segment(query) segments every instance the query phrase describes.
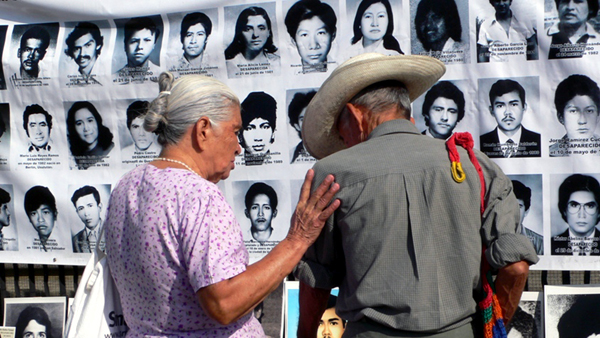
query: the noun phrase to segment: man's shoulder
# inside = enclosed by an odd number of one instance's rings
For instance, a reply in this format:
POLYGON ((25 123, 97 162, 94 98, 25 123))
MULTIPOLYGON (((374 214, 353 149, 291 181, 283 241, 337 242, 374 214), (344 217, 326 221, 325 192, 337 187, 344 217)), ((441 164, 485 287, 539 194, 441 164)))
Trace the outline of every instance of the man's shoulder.
POLYGON ((524 140, 528 141, 537 142, 539 143, 541 140, 541 135, 538 133, 525 128, 523 125, 522 130, 521 139, 524 140))
POLYGON ((491 131, 487 133, 480 135, 480 139, 482 143, 484 141, 489 142, 498 142, 498 140, 497 127, 491 131))
POLYGON ((72 237, 75 240, 83 240, 85 236, 85 229, 83 229, 72 237))

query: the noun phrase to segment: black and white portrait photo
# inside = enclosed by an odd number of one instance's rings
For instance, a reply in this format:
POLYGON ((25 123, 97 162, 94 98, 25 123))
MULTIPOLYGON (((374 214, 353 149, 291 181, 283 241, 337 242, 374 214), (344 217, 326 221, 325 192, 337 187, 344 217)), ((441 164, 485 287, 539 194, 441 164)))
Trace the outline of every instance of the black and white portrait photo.
POLYGON ((600 184, 597 175, 580 174, 564 175, 551 175, 551 202, 553 206, 551 217, 552 232, 551 245, 551 255, 588 256, 600 256, 600 232, 597 228, 600 218, 600 184))
POLYGON ((65 24, 66 35, 64 47, 64 53, 60 62, 62 83, 67 87, 103 86, 107 82, 102 78, 109 74, 110 57, 106 55, 106 49, 105 45, 110 41, 110 27, 107 21, 92 22, 84 21, 82 22, 73 22, 65 24), (102 54, 103 49, 105 50, 105 54, 102 54))
POLYGON ((545 338, 594 338, 600 336, 600 288, 596 285, 546 285, 544 288, 545 338))
POLYGON ((104 238, 100 238, 100 233, 103 223, 104 216, 110 190, 110 185, 104 184, 105 185, 90 186, 92 185, 77 186, 69 185, 70 200, 79 221, 73 222, 71 228, 72 244, 74 253, 92 253, 100 242, 100 250, 104 250, 104 238))
POLYGON ((302 127, 305 113, 308 105, 317 92, 313 89, 309 90, 287 90, 288 114, 288 120, 289 126, 293 129, 288 134, 289 141, 291 146, 290 153, 290 163, 313 163, 317 160, 310 155, 304 146, 302 139, 302 127), (291 136, 297 135, 297 138, 291 136))
POLYGON ((292 61, 291 67, 293 68, 295 73, 300 74, 330 72, 337 67, 336 55, 332 51, 337 32, 337 25, 338 21, 336 12, 330 3, 319 0, 299 0, 291 5, 286 13, 284 22, 291 42, 291 48, 296 50, 295 56, 299 56, 298 61, 292 61))
POLYGON ((387 55, 395 55, 404 54, 398 40, 394 35, 395 25, 395 17, 393 8, 398 8, 400 4, 393 0, 362 0, 358 1, 347 1, 348 23, 352 24, 352 35, 349 48, 344 51, 345 57, 350 57, 369 52, 375 52, 387 55))
MULTIPOLYGON (((55 196, 47 186, 36 185, 26 191, 23 202, 25 213, 30 225, 28 233, 32 234, 31 229, 35 230, 30 239, 25 239, 26 249, 44 253, 50 253, 54 252, 63 253, 68 253, 72 252, 72 248, 67 231, 68 225, 61 223, 58 218, 59 213, 55 196)), ((29 226, 22 223, 21 228, 29 226)))
POLYGON ((277 163, 282 163, 280 157, 281 153, 272 149, 275 142, 277 115, 277 103, 274 97, 264 92, 252 92, 241 102, 241 107, 242 129, 238 135, 239 143, 242 149, 242 153, 238 157, 237 163, 249 166, 277 163))
POLYGON ((148 101, 137 100, 130 103, 126 106, 125 115, 125 121, 126 131, 119 128, 121 135, 121 157, 123 165, 132 165, 137 166, 151 161, 155 158, 159 156, 162 148, 158 143, 157 136, 155 133, 144 130, 144 116, 147 110, 149 103, 148 101))
POLYGON ((539 102, 539 83, 537 77, 513 79, 479 79, 479 86, 481 123, 480 150, 491 158, 541 157, 541 137, 538 132, 528 129, 525 125, 531 128, 539 123, 535 115, 539 102), (488 102, 488 115, 484 109, 483 100, 488 102), (487 93, 487 98, 483 96, 487 93), (493 123, 490 117, 494 119, 493 123))
POLYGON ((109 167, 109 161, 110 153, 114 147, 113 134, 107 125, 107 119, 111 115, 106 113, 105 120, 96 107, 96 105, 89 101, 78 101, 68 106, 66 115, 67 135, 71 156, 70 165, 71 169, 77 169, 84 170, 94 166, 101 167, 109 167))
POLYGON ((197 12, 168 14, 171 27, 169 41, 169 48, 168 53, 170 62, 167 68, 177 76, 189 74, 199 74, 209 76, 214 76, 222 63, 216 55, 220 56, 220 52, 212 48, 217 42, 214 37, 218 29, 218 14, 216 9, 210 9, 197 12))
MULTIPOLYGON (((4 60, 3 57, 3 53, 4 47, 6 40, 6 35, 8 26, 4 25, 0 25, 0 60, 4 60)), ((3 64, 0 64, 0 90, 4 90, 7 89, 6 81, 3 64)))
POLYGON ((534 174, 532 175, 508 175, 512 182, 513 190, 519 204, 521 233, 529 239, 539 256, 544 254, 544 244, 542 210, 543 204, 542 179, 541 175, 534 174))
POLYGON ((522 295, 514 315, 512 316, 510 327, 507 333, 507 338, 544 338, 543 303, 543 293, 539 292, 532 292, 524 291, 522 295))
POLYGON ((4 314, 4 326, 9 326, 16 327, 15 333, 15 337, 46 338, 57 338, 62 337, 66 319, 66 297, 33 297, 31 298, 9 298, 5 299, 4 314))
POLYGON ((411 14, 414 23, 411 27, 412 36, 411 41, 411 46, 412 54, 423 55, 428 55, 437 58, 446 64, 461 63, 468 63, 470 58, 469 47, 468 3, 464 1, 455 2, 455 0, 410 0, 411 14))
POLYGON ((115 52, 113 58, 113 82, 116 84, 128 84, 132 83, 137 84, 149 82, 157 82, 161 72, 160 63, 160 52, 162 44, 162 39, 163 23, 159 14, 153 16, 149 16, 115 20, 117 27, 117 36, 115 46, 115 52))
POLYGON ((549 148, 549 157, 555 157, 576 156, 580 155, 591 156, 600 156, 600 131, 598 125, 600 120, 599 116, 600 98, 600 89, 597 83, 586 75, 574 74, 561 81, 557 86, 554 95, 554 107, 556 110, 557 121, 564 127, 565 134, 561 137, 551 138, 549 148))
POLYGON ((258 6, 241 6, 225 7, 225 14, 226 26, 225 37, 227 46, 224 52, 226 62, 228 77, 233 78, 252 75, 280 75, 280 52, 275 42, 278 41, 276 32, 275 2, 270 3, 262 3, 258 6))
POLYGON ((5 184, 0 184, 0 251, 13 251, 18 250, 18 241, 17 228, 14 210, 13 185, 5 184))
POLYGON ((12 50, 17 61, 15 72, 10 76, 10 81, 14 88, 27 87, 35 87, 48 86, 53 74, 52 63, 56 47, 56 41, 59 28, 58 23, 46 23, 48 24, 25 25, 15 25, 13 29, 12 38, 12 50))
POLYGON ((518 0, 489 0, 489 5, 483 15, 477 17, 476 21, 477 27, 477 62, 499 62, 514 61, 535 60, 539 60, 537 29, 535 23, 531 16, 535 13, 529 8, 523 7, 526 2, 518 0))
POLYGON ((238 181, 233 183, 234 195, 234 203, 242 231, 244 242, 250 256, 250 262, 262 259, 274 246, 286 237, 289 227, 289 219, 280 216, 290 212, 290 198, 289 187, 280 181, 270 180, 268 181, 238 181))
POLYGON ((11 139, 10 118, 10 108, 8 103, 0 103, 0 170, 9 170, 10 148, 11 139))
MULTIPOLYGON (((598 1, 592 0, 554 0, 555 9, 557 14, 557 19, 546 31, 547 38, 551 39, 548 54, 548 59, 581 58, 586 55, 592 56, 596 56, 600 50, 600 34, 598 30, 598 20, 591 20, 597 17, 599 6, 598 1)), ((551 19, 547 16, 546 20, 551 19)))

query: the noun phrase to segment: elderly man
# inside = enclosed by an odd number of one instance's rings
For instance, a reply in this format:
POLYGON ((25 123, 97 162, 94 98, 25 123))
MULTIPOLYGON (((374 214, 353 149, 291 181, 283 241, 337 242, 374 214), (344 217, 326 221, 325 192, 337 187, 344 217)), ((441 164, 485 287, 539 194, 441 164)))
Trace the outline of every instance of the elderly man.
POLYGON ((93 84, 100 85, 92 71, 102 50, 104 40, 99 28, 96 24, 89 22, 79 22, 74 28, 65 40, 66 47, 65 54, 73 59, 73 61, 77 64, 79 73, 82 78, 73 78, 72 83, 78 85, 86 85, 93 84))
POLYGON ((341 201, 341 207, 328 219, 322 234, 294 270, 300 281, 300 304, 299 337, 314 337, 331 288, 340 287, 336 311, 342 319, 349 320, 343 337, 475 337, 473 324, 477 300, 472 296, 479 293, 481 282, 480 270, 482 246, 488 247, 484 257, 497 272, 496 289, 506 322, 512 317, 527 279, 529 264, 537 262, 538 258, 529 240, 521 234, 519 210, 511 182, 495 164, 480 152, 475 152, 485 177, 487 207, 482 215, 480 209, 480 179, 466 152, 459 148, 466 179, 461 183, 454 181, 450 172, 450 163, 444 142, 422 135, 410 121, 410 102, 423 93, 443 75, 445 68, 441 61, 425 56, 388 56, 372 53, 357 56, 345 62, 325 81, 307 108, 303 127, 306 149, 319 160, 314 167, 316 180, 331 172, 341 187, 336 197, 341 201))

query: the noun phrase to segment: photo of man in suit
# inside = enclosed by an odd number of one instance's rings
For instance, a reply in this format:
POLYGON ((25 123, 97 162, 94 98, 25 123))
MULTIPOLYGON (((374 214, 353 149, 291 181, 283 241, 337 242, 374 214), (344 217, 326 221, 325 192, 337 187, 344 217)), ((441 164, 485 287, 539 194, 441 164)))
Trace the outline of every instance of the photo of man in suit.
POLYGON ((532 243, 538 255, 543 255, 543 236, 532 230, 524 226, 523 222, 528 213, 531 206, 531 199, 532 193, 531 189, 521 182, 517 180, 512 180, 513 187, 513 191, 517 199, 519 206, 520 213, 520 217, 521 233, 527 237, 532 243))
POLYGON ((527 106, 524 88, 518 82, 508 79, 502 79, 495 82, 491 87, 489 92, 490 112, 497 122, 497 127, 493 130, 480 136, 480 150, 491 158, 537 157, 540 157, 540 152, 541 140, 540 134, 526 129, 522 124, 522 120, 526 110, 527 106))
MULTIPOLYGON (((99 239, 99 231, 102 225, 101 213, 102 211, 102 205, 99 192, 95 187, 87 185, 76 190, 72 196, 71 200, 79 217, 84 224, 84 228, 72 237, 73 252, 78 253, 90 253, 95 249, 99 239)), ((104 242, 102 239, 100 242, 101 249, 104 249, 104 242)))
POLYGON ((39 238, 34 238, 31 245, 28 248, 45 252, 56 250, 65 250, 66 248, 57 237, 52 235, 56 226, 58 215, 55 198, 51 191, 46 187, 37 185, 27 191, 24 197, 24 208, 30 222, 37 233, 39 238))
POLYGON ((52 143, 50 138, 50 134, 52 129, 52 117, 44 108, 37 104, 32 104, 34 105, 27 106, 23 114, 23 128, 24 128, 29 140, 27 149, 29 153, 46 154, 52 150, 52 143))
POLYGON ((558 206, 562 219, 567 223, 568 227, 564 232, 552 238, 551 245, 553 255, 566 255, 581 256, 600 255, 600 248, 597 247, 600 243, 600 232, 596 227, 600 220, 599 204, 600 202, 600 184, 593 176, 578 174, 573 174, 565 179, 561 184, 558 191, 558 206))

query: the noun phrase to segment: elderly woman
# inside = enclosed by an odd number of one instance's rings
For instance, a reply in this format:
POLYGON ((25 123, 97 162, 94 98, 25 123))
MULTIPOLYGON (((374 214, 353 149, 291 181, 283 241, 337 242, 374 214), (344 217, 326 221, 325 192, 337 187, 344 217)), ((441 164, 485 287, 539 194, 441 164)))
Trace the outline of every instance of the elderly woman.
POLYGON ((75 164, 78 169, 87 169, 107 156, 114 146, 113 139, 113 135, 109 129, 103 125, 103 121, 101 116, 93 104, 87 101, 79 101, 74 103, 68 111, 67 116, 67 136, 75 164))
MULTIPOLYGON (((568 77, 559 84, 556 89, 554 101, 556 109, 558 121, 564 126, 566 133, 561 139, 551 141, 549 148, 550 157, 560 157, 581 154, 588 154, 589 150, 600 150, 600 134, 596 131, 600 115, 600 89, 595 81, 584 75, 575 74, 568 77)), ((595 153, 600 156, 600 151, 595 153)))
POLYGON ((262 260, 250 266, 240 227, 225 199, 215 183, 228 177, 234 166, 235 157, 241 152, 237 136, 242 127, 239 100, 231 90, 216 79, 196 75, 184 76, 175 81, 171 73, 162 73, 159 80, 161 93, 151 104, 145 119, 145 129, 158 133, 158 141, 163 147, 161 157, 126 174, 112 193, 106 223, 106 246, 109 265, 122 301, 125 319, 130 329, 128 337, 160 336, 165 337, 263 337, 262 328, 251 312, 292 270, 310 244, 314 242, 326 220, 340 204, 337 200, 327 205, 339 188, 330 175, 310 194, 313 171, 308 171, 288 235, 262 260))
POLYGON ((233 40, 225 50, 226 64, 230 75, 237 75, 244 67, 243 65, 254 64, 269 65, 269 68, 279 67, 280 57, 276 53, 278 49, 274 44, 272 26, 268 13, 263 8, 254 6, 244 9, 239 15, 235 27, 235 32, 233 40))
POLYGON ((351 41, 352 45, 350 48, 350 57, 367 52, 377 52, 386 55, 395 55, 404 54, 401 49, 399 43, 393 35, 394 27, 393 12, 390 4, 388 0, 363 0, 358 7, 354 20, 353 29, 354 35, 351 41))

